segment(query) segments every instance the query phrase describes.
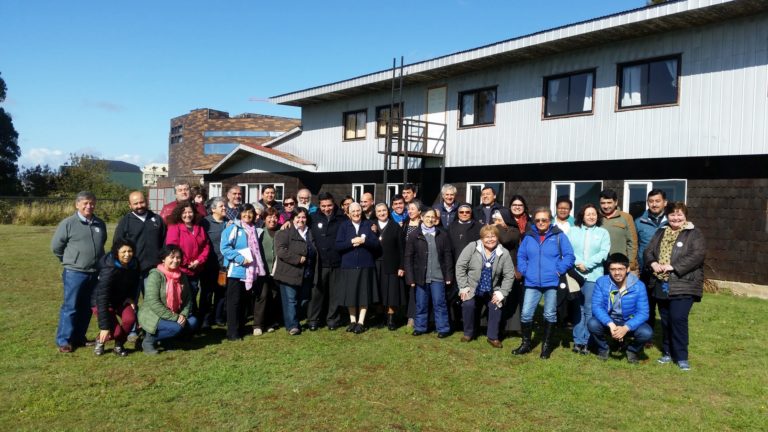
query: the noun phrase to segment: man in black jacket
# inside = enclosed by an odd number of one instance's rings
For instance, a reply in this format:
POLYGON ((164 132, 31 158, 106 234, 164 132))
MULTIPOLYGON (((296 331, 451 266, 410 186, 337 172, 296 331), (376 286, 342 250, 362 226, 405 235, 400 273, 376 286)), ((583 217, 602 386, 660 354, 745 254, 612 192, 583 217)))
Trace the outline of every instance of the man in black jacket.
POLYGON ((495 218, 501 218, 508 225, 510 225, 513 219, 512 218, 511 212, 496 201, 496 192, 491 186, 485 186, 481 192, 481 203, 474 211, 474 219, 482 225, 493 224, 495 218))
POLYGON ((336 330, 341 324, 341 317, 337 301, 338 281, 338 273, 341 259, 335 248, 336 235, 339 227, 347 218, 334 203, 333 196, 329 193, 320 193, 318 197, 319 203, 319 211, 312 215, 310 227, 316 246, 318 254, 318 267, 316 283, 312 290, 308 313, 309 331, 316 331, 321 324, 322 316, 326 315, 325 320, 329 330, 336 330))

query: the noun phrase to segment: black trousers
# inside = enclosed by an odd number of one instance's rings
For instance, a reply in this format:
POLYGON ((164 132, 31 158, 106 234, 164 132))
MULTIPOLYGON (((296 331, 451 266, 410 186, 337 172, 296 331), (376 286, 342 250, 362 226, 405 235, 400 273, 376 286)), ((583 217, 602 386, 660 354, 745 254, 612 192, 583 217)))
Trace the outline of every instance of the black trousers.
POLYGON ((227 338, 240 338, 240 328, 244 322, 244 303, 242 300, 245 295, 245 283, 239 279, 229 278, 227 280, 226 302, 227 320, 227 338))
POLYGON ((310 302, 308 308, 308 318, 309 324, 321 325, 325 315, 325 321, 328 326, 337 326, 340 324, 339 303, 338 301, 339 295, 337 291, 340 289, 338 281, 339 268, 318 268, 317 280, 311 291, 310 302))
POLYGON ((279 289, 271 276, 264 276, 258 278, 253 294, 253 329, 257 328, 262 330, 281 321, 281 313, 276 312, 282 308, 279 296, 279 289))

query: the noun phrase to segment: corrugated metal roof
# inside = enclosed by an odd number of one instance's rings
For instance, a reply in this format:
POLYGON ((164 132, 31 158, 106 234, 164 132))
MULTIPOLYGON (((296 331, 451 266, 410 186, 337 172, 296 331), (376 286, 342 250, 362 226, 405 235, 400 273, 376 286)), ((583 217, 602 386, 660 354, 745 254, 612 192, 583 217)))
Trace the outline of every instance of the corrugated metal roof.
POLYGON ((271 148, 266 146, 287 138, 289 138, 301 132, 301 128, 295 128, 282 135, 264 144, 241 144, 227 155, 215 165, 204 173, 202 169, 198 169, 200 174, 214 173, 218 171, 226 165, 239 161, 251 155, 255 155, 286 164, 293 167, 308 171, 316 171, 316 163, 299 157, 293 154, 271 148))
MULTIPOLYGON (((680 0, 631 10, 539 32, 404 66, 404 85, 413 84, 453 76, 499 64, 511 63, 597 45, 612 41, 642 37, 651 34, 696 26, 768 10, 768 0, 680 0)), ((388 90, 391 83, 392 69, 387 69, 358 77, 271 97, 270 102, 287 105, 302 106, 343 98, 373 91, 388 90)))

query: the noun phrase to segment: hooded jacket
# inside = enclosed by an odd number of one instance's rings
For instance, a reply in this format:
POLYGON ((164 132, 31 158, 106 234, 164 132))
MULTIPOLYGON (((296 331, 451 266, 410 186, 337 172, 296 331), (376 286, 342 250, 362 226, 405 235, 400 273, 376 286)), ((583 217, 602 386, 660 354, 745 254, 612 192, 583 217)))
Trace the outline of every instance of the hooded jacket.
POLYGON ((575 258, 571 244, 566 235, 556 225, 550 225, 544 236, 544 241, 540 243, 540 233, 534 232, 535 226, 525 234, 519 247, 517 260, 518 270, 525 278, 525 286, 542 288, 547 287, 556 287, 559 283, 559 277, 573 267, 575 258))
POLYGON ((110 308, 117 310, 123 305, 126 299, 134 297, 139 281, 139 262, 135 257, 124 267, 110 252, 100 260, 100 268, 98 280, 95 290, 94 300, 98 313, 98 324, 100 330, 111 330, 115 328, 115 323, 108 311, 110 308))
MULTIPOLYGON (((632 331, 636 330, 638 327, 647 321, 649 314, 649 306, 646 289, 645 285, 633 273, 628 273, 626 281, 627 293, 621 297, 621 302, 622 312, 624 323, 632 331)), ((604 275, 597 280, 592 296, 592 316, 605 326, 614 321, 610 316, 611 306, 618 295, 619 288, 615 284, 609 275, 604 275)))
MULTIPOLYGON (((456 266, 456 280, 459 289, 469 289, 470 296, 474 297, 478 285, 483 271, 483 260, 484 248, 482 240, 477 240, 464 248, 459 257, 456 266)), ((515 268, 509 251, 500 244, 496 247, 496 257, 491 267, 492 271, 491 287, 492 291, 499 291, 506 298, 511 290, 515 279, 515 268)))
MULTIPOLYGON (((674 269, 669 278, 669 296, 689 295, 701 298, 703 294, 704 272, 704 264, 706 252, 706 243, 701 231, 690 222, 686 222, 676 240, 671 257, 671 264, 674 269)), ((658 230, 647 246, 644 255, 644 261, 647 266, 658 260, 661 240, 667 228, 658 230)))

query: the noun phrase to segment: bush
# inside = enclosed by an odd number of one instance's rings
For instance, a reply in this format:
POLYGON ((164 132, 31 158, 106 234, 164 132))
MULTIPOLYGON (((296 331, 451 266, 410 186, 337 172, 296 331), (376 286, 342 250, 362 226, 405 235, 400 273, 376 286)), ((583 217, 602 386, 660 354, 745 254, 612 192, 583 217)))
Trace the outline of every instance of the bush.
MULTIPOLYGON (((74 213, 75 209, 72 199, 35 199, 29 200, 0 201, 0 223, 33 226, 51 226, 56 225, 63 219, 74 213)), ((115 222, 131 210, 126 200, 97 200, 96 215, 107 222, 115 222)))

